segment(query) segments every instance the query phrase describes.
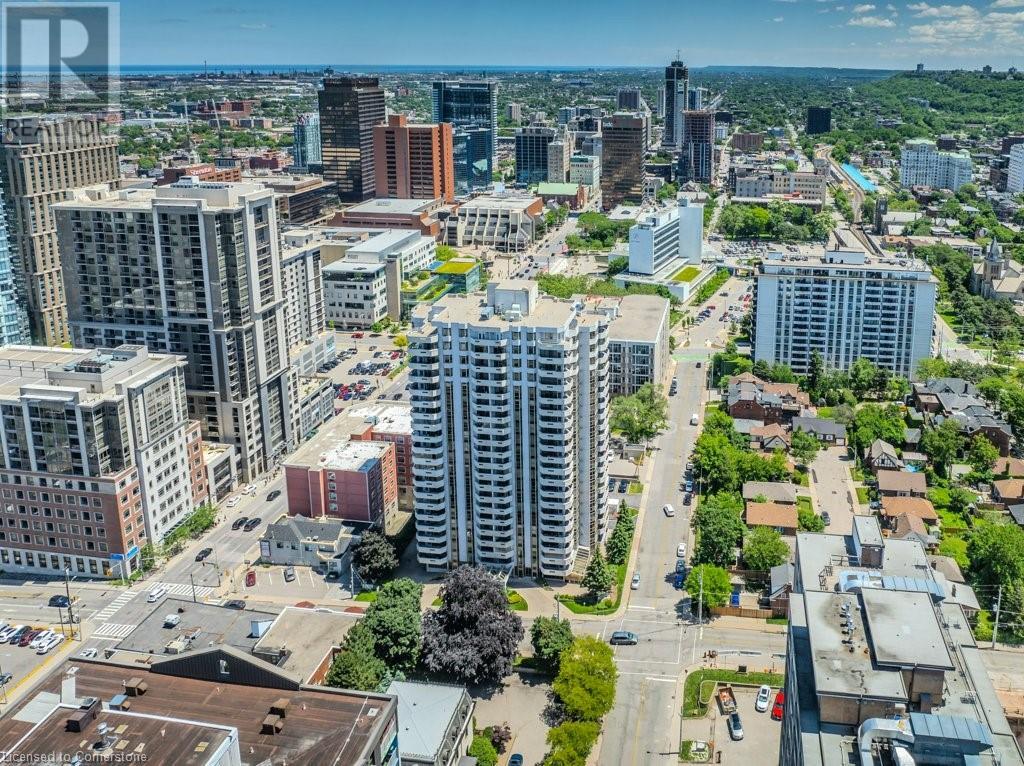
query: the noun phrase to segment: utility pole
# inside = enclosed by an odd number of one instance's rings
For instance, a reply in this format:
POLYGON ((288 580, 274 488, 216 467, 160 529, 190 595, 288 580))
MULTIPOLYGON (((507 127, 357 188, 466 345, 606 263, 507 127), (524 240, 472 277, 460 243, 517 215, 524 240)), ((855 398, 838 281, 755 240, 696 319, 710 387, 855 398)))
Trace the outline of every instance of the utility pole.
POLYGON ((196 591, 193 574, 190 572, 189 574, 192 593, 193 598, 193 602, 196 603, 197 599, 196 591))
MULTIPOLYGON (((694 631, 694 635, 691 654, 691 664, 695 663, 696 648, 699 633, 702 641, 702 605, 703 583, 703 569, 700 569, 699 574, 698 620, 701 624, 700 628, 694 631)), ((692 612, 692 602, 691 604, 691 614, 692 612)))
POLYGON ((66 594, 68 605, 68 620, 70 632, 71 633, 70 638, 74 641, 75 635, 73 612, 73 604, 71 598, 69 580, 70 571, 67 567, 64 570, 66 594))
POLYGON ((998 591, 997 602, 995 608, 994 623, 991 649, 996 649, 997 638, 999 623, 1001 604, 1002 591, 1003 587, 999 584, 998 591))

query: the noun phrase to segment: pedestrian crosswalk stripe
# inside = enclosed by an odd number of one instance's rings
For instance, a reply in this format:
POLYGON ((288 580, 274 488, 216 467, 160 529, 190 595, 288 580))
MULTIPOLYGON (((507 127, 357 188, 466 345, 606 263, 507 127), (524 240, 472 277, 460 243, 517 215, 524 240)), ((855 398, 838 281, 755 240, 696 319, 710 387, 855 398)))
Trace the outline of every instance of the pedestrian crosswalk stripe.
MULTIPOLYGON (((184 596, 191 599, 193 595, 193 586, 189 583, 177 583, 155 582, 151 584, 150 591, 159 586, 165 587, 169 595, 184 596)), ((213 587, 196 585, 194 589, 195 596, 201 599, 210 596, 215 590, 213 587)))
POLYGON ((136 626, 132 625, 111 623, 104 623, 95 630, 91 637, 98 638, 108 638, 117 639, 124 638, 133 631, 136 626))
POLYGON ((118 610, 134 598, 137 592, 130 590, 124 592, 108 605, 94 615, 94 619, 99 621, 106 620, 113 616, 118 610))

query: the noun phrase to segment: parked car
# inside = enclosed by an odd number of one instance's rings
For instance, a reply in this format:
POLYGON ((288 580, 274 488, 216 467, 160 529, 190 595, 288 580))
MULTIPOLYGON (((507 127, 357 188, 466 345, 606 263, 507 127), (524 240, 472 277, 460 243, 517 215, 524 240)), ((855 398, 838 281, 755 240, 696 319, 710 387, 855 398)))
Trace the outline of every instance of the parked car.
POLYGON ((699 423, 699 417, 697 413, 693 413, 691 416, 690 423, 692 425, 698 425, 699 423))
POLYGON ((48 607, 67 608, 70 604, 67 595, 57 595, 51 596, 48 602, 48 607))
POLYGON ((0 630, 0 643, 6 643, 13 634, 18 630, 25 626, 20 625, 7 625, 0 630))
POLYGON ((224 603, 224 607, 229 609, 242 610, 245 608, 245 601, 240 599, 234 599, 228 601, 224 603))
POLYGON ((28 647, 39 634, 44 631, 33 629, 23 633, 17 644, 20 647, 28 647))
POLYGON ((58 645, 64 641, 64 636, 58 634, 51 637, 47 642, 40 645, 36 652, 37 654, 42 655, 47 653, 58 646, 58 645))
POLYGON ((32 629, 28 626, 18 626, 20 627, 9 636, 8 641, 11 645, 18 645, 22 637, 32 629))
POLYGON ((728 730, 731 738, 737 741, 743 739, 744 734, 740 717, 738 713, 734 712, 729 715, 727 722, 728 730))
POLYGON ((663 507, 664 514, 668 517, 673 517, 675 514, 675 510, 671 504, 665 504, 663 507))
POLYGON ((632 578, 631 583, 631 590, 636 590, 639 588, 641 580, 639 573, 635 573, 632 578))
POLYGON ((4 686, 11 682, 13 678, 13 674, 9 672, 5 672, 2 674, 0 674, 0 686, 4 686))
POLYGON ((685 492, 683 504, 687 506, 691 505, 692 501, 692 492, 685 492))
POLYGON ((157 601, 167 595, 167 588, 163 585, 158 585, 152 589, 147 596, 147 602, 152 603, 157 601))
POLYGON ((685 483, 685 490, 688 494, 689 493, 693 491, 693 482, 691 479, 687 479, 685 483))
POLYGON ((336 571, 330 571, 325 575, 325 580, 329 582, 338 581, 340 580, 340 572, 336 571))
POLYGON ((213 553, 213 549, 209 547, 205 547, 196 554, 195 559, 196 562, 202 562, 213 553))
POLYGON ((822 520, 826 527, 831 524, 831 519, 830 515, 827 511, 823 511, 821 515, 822 520))
POLYGON ((280 490, 275 489, 270 492, 267 496, 266 500, 269 502, 276 500, 281 494, 280 490))
POLYGON ((630 631, 614 631, 610 637, 609 642, 614 645, 636 645, 638 642, 638 635, 630 631))
POLYGON ((252 570, 248 570, 245 576, 245 583, 246 587, 254 587, 256 583, 256 573, 252 570))
POLYGON ((172 613, 165 616, 163 624, 163 628, 172 628, 177 626, 181 621, 181 616, 176 613, 172 613))
POLYGON ((767 685, 763 685, 759 688, 755 703, 755 710, 758 712, 766 712, 769 706, 771 699, 771 688, 767 685))
POLYGON ((91 648, 84 649, 79 655, 80 658, 85 659, 91 659, 96 657, 98 653, 97 649, 90 647, 91 648))
POLYGON ((234 520, 231 526, 231 530, 237 530, 247 523, 249 521, 249 517, 243 516, 234 520))
POLYGON ((293 566, 287 566, 284 571, 284 580, 287 582, 291 582, 295 580, 296 576, 295 570, 293 566))
POLYGON ((675 568, 675 572, 681 574, 685 574, 686 570, 686 563, 685 558, 677 558, 675 568))
POLYGON ((681 542, 677 545, 677 549, 676 553, 677 557, 681 558, 685 558, 686 554, 686 542, 681 542))
POLYGON ((244 523, 243 528, 244 531, 249 532, 253 530, 257 527, 262 523, 262 519, 255 517, 249 519, 244 523))
POLYGON ((54 632, 50 630, 45 630, 38 633, 29 645, 30 648, 35 649, 44 642, 49 639, 50 635, 54 635, 54 632))
POLYGON ((524 757, 520 754, 516 753, 511 755, 508 762, 508 766, 523 766, 524 762, 524 757))
POLYGON ((628 489, 628 480, 622 479, 619 483, 619 487, 618 489, 619 493, 626 493, 628 489))
POLYGON ((226 507, 234 509, 233 508, 239 504, 240 500, 239 496, 234 496, 229 498, 226 503, 226 507))
POLYGON ((772 709, 771 716, 772 720, 781 720, 783 715, 785 695, 784 689, 780 689, 776 694, 772 709))
POLYGON ((683 589, 685 586, 685 575, 682 573, 677 573, 674 575, 673 584, 674 588, 679 589, 683 589))

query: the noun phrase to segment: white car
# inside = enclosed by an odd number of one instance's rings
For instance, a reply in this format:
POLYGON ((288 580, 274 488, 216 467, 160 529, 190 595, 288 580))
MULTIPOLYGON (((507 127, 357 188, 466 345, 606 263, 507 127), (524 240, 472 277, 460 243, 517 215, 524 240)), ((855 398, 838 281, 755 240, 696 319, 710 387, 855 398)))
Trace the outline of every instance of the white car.
POLYGON ((249 484, 243 490, 244 494, 251 495, 255 495, 257 491, 257 486, 254 484, 249 484))
POLYGON ((20 630, 25 626, 22 625, 9 625, 0 630, 0 643, 7 642, 14 633, 20 630))
POLYGON ((98 653, 96 648, 87 648, 82 651, 79 655, 80 658, 85 659, 91 659, 96 657, 98 653))
POLYGON ((50 630, 44 630, 33 639, 29 644, 29 648, 37 649, 44 643, 49 640, 51 636, 56 634, 50 630))
POLYGON ((699 423, 699 418, 698 414, 694 413, 691 415, 690 424, 693 425, 698 425, 699 423))
POLYGON ((664 514, 668 517, 673 517, 675 514, 675 510, 671 504, 665 504, 663 507, 664 514))
POLYGON ((58 646, 58 645, 64 641, 64 636, 57 634, 52 636, 48 641, 40 645, 36 652, 38 654, 42 655, 47 653, 58 646))
POLYGON ((676 554, 677 558, 686 558, 686 542, 682 542, 678 544, 676 554))
POLYGON ((147 602, 153 603, 167 595, 167 588, 162 585, 158 585, 150 591, 147 597, 147 602))
POLYGON ((635 573, 632 578, 631 583, 631 590, 636 590, 639 588, 641 579, 639 573, 635 573))
POLYGON ((240 500, 239 496, 232 496, 226 503, 227 508, 234 508, 239 504, 240 500))
POLYGON ((771 692, 771 687, 767 685, 762 685, 759 689, 755 703, 755 708, 757 712, 766 712, 770 704, 771 692))

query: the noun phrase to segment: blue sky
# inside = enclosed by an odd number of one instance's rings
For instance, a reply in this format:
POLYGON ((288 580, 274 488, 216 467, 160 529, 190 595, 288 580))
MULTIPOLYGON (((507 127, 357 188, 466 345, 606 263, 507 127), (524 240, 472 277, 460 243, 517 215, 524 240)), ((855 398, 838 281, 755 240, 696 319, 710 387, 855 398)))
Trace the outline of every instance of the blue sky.
POLYGON ((661 66, 679 50, 691 66, 715 65, 849 66, 883 68, 910 68, 919 61, 932 68, 1024 65, 1024 27, 1024 0, 992 0, 948 3, 900 0, 861 2, 845 0, 490 0, 229 0, 125 0, 121 4, 122 64, 251 64, 622 65, 661 66))

